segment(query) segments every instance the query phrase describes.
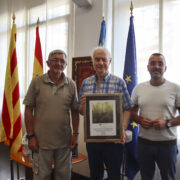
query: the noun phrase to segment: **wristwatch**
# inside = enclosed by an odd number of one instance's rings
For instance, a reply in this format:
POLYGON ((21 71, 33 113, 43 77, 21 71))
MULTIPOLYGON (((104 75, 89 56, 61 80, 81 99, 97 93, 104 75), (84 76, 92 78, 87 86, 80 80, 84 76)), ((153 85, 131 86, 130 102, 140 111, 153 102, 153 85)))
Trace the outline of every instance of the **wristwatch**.
POLYGON ((29 141, 31 139, 36 136, 35 135, 35 134, 28 135, 27 133, 26 137, 29 141))
POLYGON ((170 119, 167 119, 166 126, 168 128, 172 127, 172 125, 170 119))

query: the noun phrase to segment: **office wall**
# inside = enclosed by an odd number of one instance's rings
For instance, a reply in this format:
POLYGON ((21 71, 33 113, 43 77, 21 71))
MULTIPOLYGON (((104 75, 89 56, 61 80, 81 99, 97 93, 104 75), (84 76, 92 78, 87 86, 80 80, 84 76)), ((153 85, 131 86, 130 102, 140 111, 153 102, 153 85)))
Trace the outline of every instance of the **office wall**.
POLYGON ((84 56, 85 56, 89 55, 92 48, 98 45, 100 29, 100 24, 102 20, 102 0, 92 0, 92 7, 90 8, 80 8, 76 6, 75 9, 75 43, 74 48, 75 46, 74 54, 75 52, 75 57, 84 56))

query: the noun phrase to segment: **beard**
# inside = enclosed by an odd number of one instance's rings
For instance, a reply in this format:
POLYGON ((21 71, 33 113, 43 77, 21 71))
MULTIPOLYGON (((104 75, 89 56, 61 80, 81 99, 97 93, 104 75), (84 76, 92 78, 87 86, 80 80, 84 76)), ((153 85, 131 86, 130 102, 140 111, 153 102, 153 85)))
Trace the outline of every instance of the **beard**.
POLYGON ((157 80, 161 78, 162 78, 163 74, 162 72, 158 70, 155 70, 151 72, 151 78, 157 80), (159 72, 157 74, 153 73, 155 72, 159 72))

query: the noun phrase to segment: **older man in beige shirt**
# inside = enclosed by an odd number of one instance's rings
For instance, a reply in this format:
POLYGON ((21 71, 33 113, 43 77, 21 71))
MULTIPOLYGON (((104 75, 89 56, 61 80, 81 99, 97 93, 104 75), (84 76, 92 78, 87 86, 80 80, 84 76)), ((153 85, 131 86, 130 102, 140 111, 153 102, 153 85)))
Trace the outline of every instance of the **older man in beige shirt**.
POLYGON ((53 160, 54 160, 55 178, 57 180, 71 180, 71 149, 75 148, 77 144, 78 138, 79 117, 78 113, 77 98, 77 92, 75 83, 69 78, 65 76, 63 72, 67 65, 65 52, 61 50, 53 50, 49 55, 47 62, 47 64, 50 70, 45 74, 34 79, 32 81, 30 85, 26 96, 23 103, 26 105, 25 112, 25 121, 29 148, 34 152, 33 161, 33 166, 34 180, 50 180, 53 160), (70 120, 70 112, 71 110, 72 120, 73 132, 71 131, 70 120))

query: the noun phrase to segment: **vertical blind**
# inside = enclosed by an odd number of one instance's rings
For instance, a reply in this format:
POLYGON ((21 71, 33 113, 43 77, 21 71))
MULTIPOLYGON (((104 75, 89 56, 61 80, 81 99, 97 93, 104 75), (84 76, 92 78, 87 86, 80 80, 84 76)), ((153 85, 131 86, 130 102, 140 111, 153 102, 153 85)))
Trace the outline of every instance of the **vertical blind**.
POLYGON ((62 49, 67 53, 70 61, 71 54, 69 53, 70 45, 70 41, 72 45, 73 43, 69 39, 72 35, 70 30, 72 25, 71 23, 73 9, 72 3, 68 0, 9 0, 4 1, 0 1, 0 67, 1 71, 0 80, 0 112, 1 114, 4 89, 4 86, 6 67, 10 37, 10 33, 12 26, 13 21, 12 18, 14 12, 16 16, 15 22, 17 26, 17 39, 16 44, 17 56, 19 75, 20 93, 21 101, 21 108, 23 110, 22 101, 32 78, 34 57, 35 43, 36 31, 37 19, 39 18, 40 22, 39 27, 39 31, 41 43, 43 59, 44 69, 45 73, 48 69, 46 63, 47 58, 50 51, 56 49, 62 49))
MULTIPOLYGON (((180 0, 144 0, 146 1, 138 0, 132 0, 134 8, 133 10, 134 22, 136 41, 137 55, 138 77, 139 82, 145 81, 150 79, 149 72, 148 74, 147 67, 148 59, 151 54, 155 52, 160 52, 164 54, 166 59, 167 65, 167 70, 165 73, 165 77, 170 80, 179 84, 180 83, 178 74, 180 65, 180 55, 179 51, 180 33, 180 20, 179 22, 180 14, 180 0)), ((130 14, 130 1, 120 0, 105 0, 112 3, 112 9, 107 9, 105 13, 109 15, 112 10, 112 18, 108 18, 107 24, 112 24, 114 25, 107 28, 112 29, 112 53, 114 58, 113 70, 115 74, 122 77, 124 65, 125 54, 130 14)))

